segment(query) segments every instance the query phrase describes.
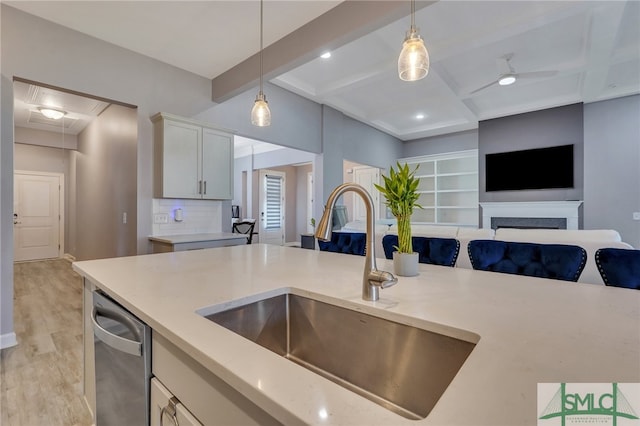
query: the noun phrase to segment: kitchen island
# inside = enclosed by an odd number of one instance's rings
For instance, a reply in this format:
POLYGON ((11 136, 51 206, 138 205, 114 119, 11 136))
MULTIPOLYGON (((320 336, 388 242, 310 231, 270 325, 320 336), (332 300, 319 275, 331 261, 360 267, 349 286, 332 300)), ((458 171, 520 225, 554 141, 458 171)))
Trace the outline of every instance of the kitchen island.
MULTIPOLYGON (((537 405, 537 383, 568 382, 640 382, 640 291, 421 264, 419 277, 401 277, 395 286, 382 290, 379 302, 365 302, 360 298, 364 257, 294 248, 257 244, 193 251, 78 262, 72 266, 92 285, 101 289, 149 325, 155 334, 181 350, 197 363, 241 394, 278 422, 285 424, 400 425, 404 424, 437 425, 535 425, 540 414, 537 405), (438 332, 476 338, 476 345, 447 389, 426 418, 416 421, 406 419, 251 342, 201 316, 197 311, 262 294, 276 293, 283 289, 335 299, 359 310, 438 332)), ((391 260, 378 259, 378 269, 392 270, 391 260)))

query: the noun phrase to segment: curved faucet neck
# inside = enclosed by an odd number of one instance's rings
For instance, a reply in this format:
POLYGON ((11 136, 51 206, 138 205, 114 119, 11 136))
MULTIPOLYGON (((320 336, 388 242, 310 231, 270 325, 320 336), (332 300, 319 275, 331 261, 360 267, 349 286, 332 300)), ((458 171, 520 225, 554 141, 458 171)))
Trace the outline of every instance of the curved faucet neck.
POLYGON ((380 287, 384 288, 394 284, 398 281, 393 275, 387 272, 377 270, 375 251, 375 226, 374 215, 375 209, 373 200, 371 196, 362 186, 355 183, 344 183, 333 190, 329 197, 322 217, 317 228, 316 237, 321 240, 327 240, 331 238, 333 212, 337 199, 346 192, 352 191, 358 194, 362 198, 365 205, 366 213, 366 234, 365 257, 365 265, 363 279, 363 299, 370 301, 378 300, 380 287))

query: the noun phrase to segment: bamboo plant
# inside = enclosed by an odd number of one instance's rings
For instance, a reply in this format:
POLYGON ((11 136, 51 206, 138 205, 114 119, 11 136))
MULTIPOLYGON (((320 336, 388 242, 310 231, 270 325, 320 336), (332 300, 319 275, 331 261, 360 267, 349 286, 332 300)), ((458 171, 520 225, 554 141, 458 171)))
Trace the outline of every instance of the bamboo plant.
POLYGON ((397 172, 391 165, 389 177, 382 175, 384 182, 384 186, 375 184, 375 187, 385 196, 387 205, 397 221, 398 231, 398 242, 397 251, 401 253, 413 253, 411 228, 410 223, 412 213, 414 208, 423 208, 417 203, 419 196, 417 189, 421 178, 414 176, 419 166, 417 165, 412 171, 405 162, 404 166, 397 162, 397 172))

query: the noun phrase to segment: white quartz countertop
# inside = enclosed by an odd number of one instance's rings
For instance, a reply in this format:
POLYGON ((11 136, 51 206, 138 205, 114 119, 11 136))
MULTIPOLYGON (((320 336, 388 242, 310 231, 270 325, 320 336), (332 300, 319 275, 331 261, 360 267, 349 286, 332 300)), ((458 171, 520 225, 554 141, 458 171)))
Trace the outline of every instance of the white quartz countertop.
MULTIPOLYGON (((566 382, 640 382, 640 291, 421 264, 419 277, 400 277, 398 285, 382 290, 379 302, 365 302, 360 298, 364 257, 295 248, 254 244, 212 249, 76 262, 74 268, 203 365, 284 424, 399 425, 536 425, 539 414, 537 403, 537 383, 566 382), (283 288, 338 299, 359 309, 382 317, 403 318, 404 323, 429 328, 435 331, 457 329, 476 334, 479 338, 475 348, 430 414, 424 420, 407 420, 209 321, 195 312, 200 309, 264 293, 273 293, 283 288)), ((378 259, 378 269, 392 270, 391 260, 378 259)))
POLYGON ((216 241, 245 238, 247 235, 235 233, 225 233, 221 232, 219 233, 207 233, 185 234, 170 235, 150 236, 148 240, 171 244, 178 244, 208 241, 216 241))

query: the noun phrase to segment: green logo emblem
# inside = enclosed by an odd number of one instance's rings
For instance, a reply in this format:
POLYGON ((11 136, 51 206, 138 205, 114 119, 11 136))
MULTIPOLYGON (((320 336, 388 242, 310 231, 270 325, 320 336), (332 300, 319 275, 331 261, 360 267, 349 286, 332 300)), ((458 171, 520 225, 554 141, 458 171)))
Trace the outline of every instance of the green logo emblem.
POLYGON ((571 384, 572 391, 567 391, 567 383, 560 383, 559 387, 540 415, 539 420, 545 420, 555 418, 560 418, 561 426, 565 426, 567 418, 571 418, 571 424, 593 424, 596 416, 607 416, 614 426, 618 425, 618 418, 638 420, 638 416, 626 397, 620 390, 617 383, 612 383, 610 390, 603 390, 601 386, 595 386, 599 389, 594 392, 594 384, 580 383, 581 384, 571 384))

